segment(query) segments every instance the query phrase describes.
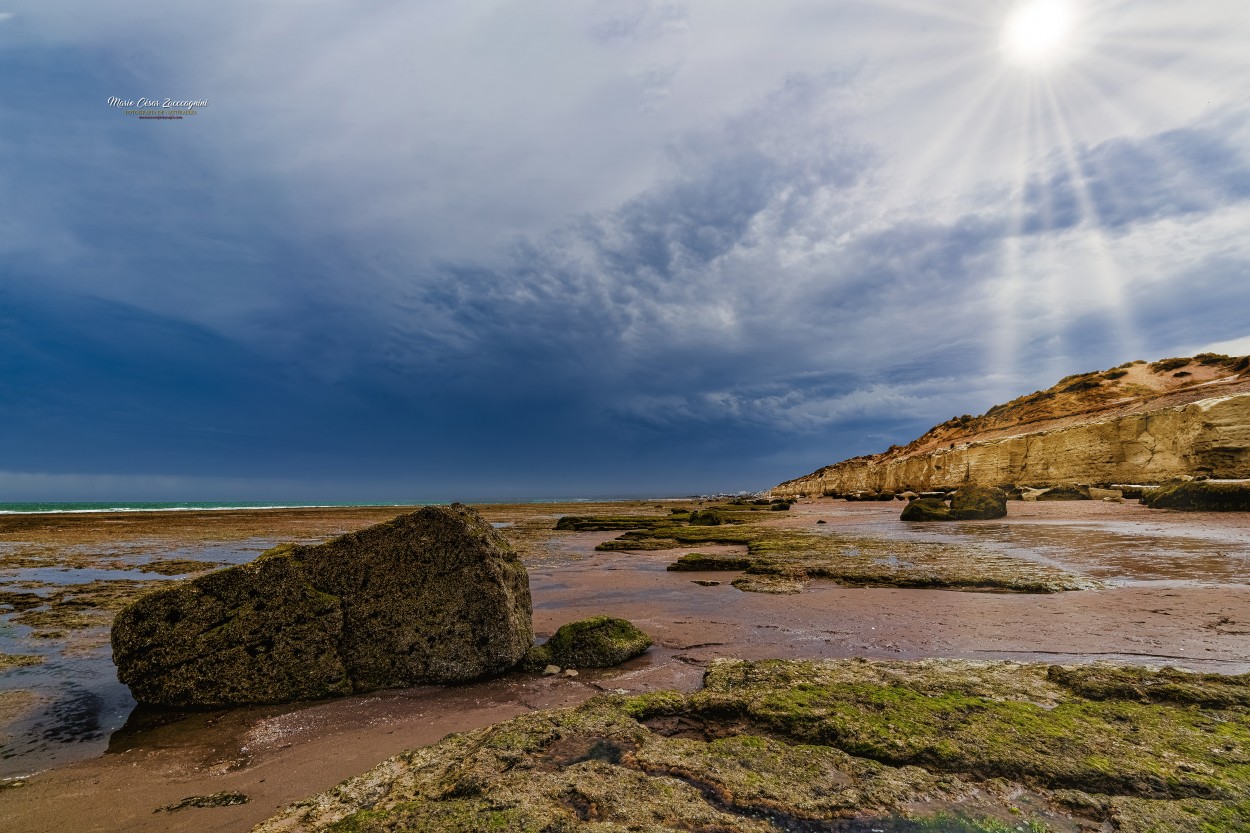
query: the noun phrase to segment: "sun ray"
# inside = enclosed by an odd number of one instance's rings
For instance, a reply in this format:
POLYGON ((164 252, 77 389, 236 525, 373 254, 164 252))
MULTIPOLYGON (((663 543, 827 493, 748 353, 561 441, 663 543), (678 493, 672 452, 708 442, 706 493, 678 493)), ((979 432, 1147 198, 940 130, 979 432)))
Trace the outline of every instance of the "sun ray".
POLYGON ((1045 90, 1056 127, 1062 138, 1058 148, 1066 167, 1070 183, 1082 215, 1085 240, 1091 247, 1096 258, 1097 288, 1101 294, 1102 305, 1115 328, 1115 335, 1124 355, 1138 350, 1138 337, 1127 308, 1123 287, 1123 275, 1110 251, 1102 217, 1089 191, 1084 171, 1076 154, 1076 148, 1069 130, 1065 113, 1052 87, 1047 86, 1045 90))

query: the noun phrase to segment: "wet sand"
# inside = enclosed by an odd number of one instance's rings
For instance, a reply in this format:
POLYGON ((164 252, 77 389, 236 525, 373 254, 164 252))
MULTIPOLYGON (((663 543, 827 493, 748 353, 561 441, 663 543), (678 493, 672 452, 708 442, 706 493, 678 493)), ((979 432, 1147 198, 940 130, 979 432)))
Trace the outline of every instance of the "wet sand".
MULTIPOLYGON (((561 512, 593 513, 588 506, 486 508, 485 514, 521 540, 530 570, 536 632, 547 636, 565 622, 601 612, 626 617, 654 636, 657 647, 622 668, 584 673, 573 681, 517 674, 471 686, 384 692, 319 703, 202 714, 146 730, 139 715, 111 740, 109 754, 52 769, 27 779, 24 786, 0 790, 0 830, 132 830, 245 831, 286 803, 329 787, 403 749, 436 741, 447 733, 494 723, 530 709, 573 704, 604 690, 695 689, 707 662, 715 658, 955 657, 1068 663, 1101 660, 1175 666, 1233 674, 1250 670, 1250 573, 1229 567, 1250 557, 1250 520, 1242 516, 1156 512, 1131 503, 1013 503, 1005 522, 911 526, 896 523, 901 503, 804 502, 788 513, 770 513, 769 523, 848 530, 920 540, 973 535, 979 544, 1012 549, 1101 577, 1107 589, 1038 595, 881 588, 851 589, 816 580, 802 594, 785 596, 741 592, 729 585, 734 573, 677 573, 664 570, 683 551, 636 553, 593 553, 593 546, 616 533, 573 533, 551 538, 549 521, 561 512), (186 797, 224 791, 245 792, 252 800, 246 805, 153 812, 186 797)), ((250 518, 236 532, 257 537, 250 518)), ((654 504, 637 504, 633 511, 657 511, 654 504)))

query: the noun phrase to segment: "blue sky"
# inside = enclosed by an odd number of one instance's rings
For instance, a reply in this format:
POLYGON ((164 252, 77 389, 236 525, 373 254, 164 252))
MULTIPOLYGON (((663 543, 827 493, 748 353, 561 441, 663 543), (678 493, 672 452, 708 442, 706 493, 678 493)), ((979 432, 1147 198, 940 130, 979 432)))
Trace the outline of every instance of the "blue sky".
POLYGON ((1238 3, 1086 0, 811 2, 393 2, 0 0, 0 499, 138 499, 397 500, 659 494, 764 488, 848 456, 881 450, 955 414, 974 413, 1073 373, 1213 347, 1250 353, 1250 18, 1238 3), (208 100, 182 121, 141 120, 107 104, 109 97, 208 100))

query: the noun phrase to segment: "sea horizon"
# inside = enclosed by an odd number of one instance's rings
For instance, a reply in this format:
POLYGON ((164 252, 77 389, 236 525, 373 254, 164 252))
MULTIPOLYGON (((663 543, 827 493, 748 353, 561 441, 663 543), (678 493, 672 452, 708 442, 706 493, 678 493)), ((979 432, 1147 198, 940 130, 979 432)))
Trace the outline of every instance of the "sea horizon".
POLYGON ((619 495, 613 496, 547 497, 538 498, 465 500, 459 499, 396 501, 109 501, 0 501, 0 515, 130 512, 202 511, 228 511, 270 509, 303 509, 365 507, 395 507, 447 505, 458 502, 474 504, 526 504, 698 499, 715 495, 619 495))

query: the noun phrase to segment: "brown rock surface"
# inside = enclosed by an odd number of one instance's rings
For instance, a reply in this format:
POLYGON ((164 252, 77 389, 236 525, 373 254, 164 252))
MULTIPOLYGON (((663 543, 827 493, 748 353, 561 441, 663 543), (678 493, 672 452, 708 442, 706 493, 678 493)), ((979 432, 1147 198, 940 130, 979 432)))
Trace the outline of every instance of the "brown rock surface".
POLYGON ((471 508, 458 505, 426 508, 316 546, 283 545, 270 550, 253 563, 220 571, 143 597, 118 615, 111 635, 118 676, 140 702, 171 706, 207 706, 280 702, 425 683, 461 682, 501 672, 515 665, 532 643, 531 605, 527 573, 509 544, 471 508))
POLYGON ((1024 483, 1034 486, 1054 486, 1078 483, 1159 483, 1174 477, 1204 475, 1217 478, 1250 478, 1250 358, 1202 357, 1165 360, 1150 365, 1135 363, 1113 370, 1070 377, 1051 388, 990 409, 980 417, 962 416, 937 426, 913 442, 876 455, 850 459, 772 488, 773 497, 890 490, 895 491, 953 488, 963 484, 992 485, 1024 483), (1172 374, 1185 367, 1191 375, 1178 379, 1172 374))

